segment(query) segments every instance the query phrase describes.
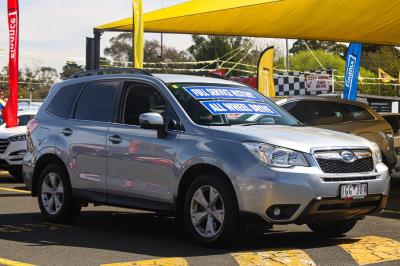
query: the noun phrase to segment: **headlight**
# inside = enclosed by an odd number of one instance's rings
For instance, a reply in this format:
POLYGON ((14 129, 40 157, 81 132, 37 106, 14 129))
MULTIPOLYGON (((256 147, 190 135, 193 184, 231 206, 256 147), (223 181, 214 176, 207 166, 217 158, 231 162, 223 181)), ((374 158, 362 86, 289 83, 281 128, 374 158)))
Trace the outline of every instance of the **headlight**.
POLYGON ((284 167, 286 168, 296 166, 309 166, 303 154, 300 152, 263 143, 255 142, 246 142, 242 144, 257 158, 264 163, 269 166, 276 167, 284 167))
POLYGON ((26 135, 24 134, 21 135, 13 136, 8 139, 12 142, 23 141, 27 140, 26 139, 26 135))
POLYGON ((379 147, 376 143, 372 142, 370 143, 372 143, 372 147, 373 157, 375 161, 375 163, 382 163, 382 155, 381 151, 379 147))

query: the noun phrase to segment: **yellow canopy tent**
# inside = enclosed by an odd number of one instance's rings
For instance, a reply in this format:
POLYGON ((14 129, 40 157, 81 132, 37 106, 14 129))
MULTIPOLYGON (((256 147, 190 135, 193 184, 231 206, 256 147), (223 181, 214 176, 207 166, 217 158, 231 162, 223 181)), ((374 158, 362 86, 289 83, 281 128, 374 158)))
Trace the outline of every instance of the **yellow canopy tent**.
MULTIPOLYGON (((387 0, 351 0, 345 1, 329 0, 200 0, 194 0, 152 12, 144 14, 144 31, 149 32, 182 33, 195 34, 226 35, 279 38, 302 39, 310 39, 399 45, 400 41, 400 6, 399 1, 387 0)), ((132 18, 128 18, 96 27, 96 29, 103 31, 132 31, 132 18)))

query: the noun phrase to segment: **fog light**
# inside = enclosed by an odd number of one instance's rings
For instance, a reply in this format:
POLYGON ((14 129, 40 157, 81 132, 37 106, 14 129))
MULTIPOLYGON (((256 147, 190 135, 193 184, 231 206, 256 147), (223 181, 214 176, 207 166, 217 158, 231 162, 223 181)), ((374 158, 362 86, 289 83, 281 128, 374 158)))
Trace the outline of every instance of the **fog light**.
POLYGON ((279 217, 281 214, 281 210, 278 206, 276 207, 275 207, 273 212, 274 216, 279 217))
POLYGON ((269 207, 266 211, 266 213, 268 217, 274 220, 283 220, 290 219, 299 208, 301 206, 297 204, 281 204, 279 205, 274 205, 269 207))

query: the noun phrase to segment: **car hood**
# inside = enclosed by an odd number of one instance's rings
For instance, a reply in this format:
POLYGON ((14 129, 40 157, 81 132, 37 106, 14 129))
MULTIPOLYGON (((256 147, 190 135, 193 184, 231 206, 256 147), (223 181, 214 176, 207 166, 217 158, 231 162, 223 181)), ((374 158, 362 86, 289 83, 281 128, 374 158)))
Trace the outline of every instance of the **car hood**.
POLYGON ((218 127, 214 126, 210 127, 211 133, 215 138, 228 139, 238 141, 255 141, 262 142, 307 153, 311 153, 313 149, 324 148, 341 148, 364 147, 372 149, 372 143, 365 139, 354 135, 324 129, 309 127, 301 127, 274 125, 261 125, 243 126, 235 125, 237 126, 218 127))
POLYGON ((26 126, 17 126, 19 127, 8 128, 4 127, 0 128, 0 138, 7 138, 13 136, 24 134, 26 133, 26 126))

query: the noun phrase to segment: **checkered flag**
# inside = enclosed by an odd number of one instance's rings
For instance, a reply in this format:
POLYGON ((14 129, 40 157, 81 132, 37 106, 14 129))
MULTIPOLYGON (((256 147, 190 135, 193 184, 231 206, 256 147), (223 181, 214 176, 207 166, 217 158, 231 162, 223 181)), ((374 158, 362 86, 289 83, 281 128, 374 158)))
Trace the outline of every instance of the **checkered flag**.
POLYGON ((316 70, 318 71, 309 72, 289 71, 275 72, 274 77, 276 96, 284 96, 307 95, 315 95, 322 94, 333 93, 333 70, 316 70))

